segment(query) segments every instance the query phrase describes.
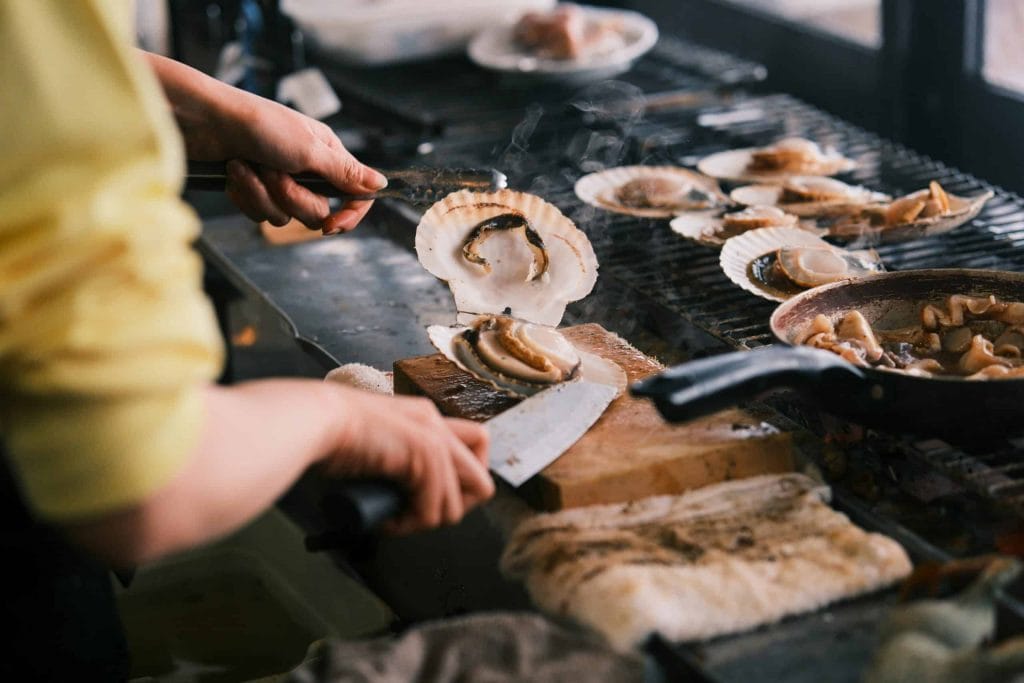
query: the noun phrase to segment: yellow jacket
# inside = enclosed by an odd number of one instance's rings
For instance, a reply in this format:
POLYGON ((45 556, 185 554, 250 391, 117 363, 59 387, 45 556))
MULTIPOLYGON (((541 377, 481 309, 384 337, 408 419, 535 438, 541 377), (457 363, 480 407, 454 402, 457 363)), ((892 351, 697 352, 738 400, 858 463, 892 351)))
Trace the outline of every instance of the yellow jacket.
POLYGON ((215 376, 221 362, 221 341, 211 308, 201 289, 201 264, 189 246, 199 232, 196 216, 179 198, 184 150, 156 79, 133 53, 131 3, 123 0, 19 0, 0 3, 0 433, 29 503, 46 519, 70 520, 113 510, 143 499, 175 475, 197 441, 202 423, 201 386, 215 376))

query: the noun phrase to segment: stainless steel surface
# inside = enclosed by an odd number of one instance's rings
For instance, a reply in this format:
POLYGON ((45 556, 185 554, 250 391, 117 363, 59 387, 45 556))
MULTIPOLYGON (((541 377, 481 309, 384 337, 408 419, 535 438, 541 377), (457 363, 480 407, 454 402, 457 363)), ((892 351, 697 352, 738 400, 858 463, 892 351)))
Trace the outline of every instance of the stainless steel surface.
POLYGON ((584 381, 575 381, 548 388, 526 399, 486 422, 490 437, 490 469, 514 487, 518 487, 555 460, 586 433, 589 428, 601 415, 618 392, 616 387, 584 381))

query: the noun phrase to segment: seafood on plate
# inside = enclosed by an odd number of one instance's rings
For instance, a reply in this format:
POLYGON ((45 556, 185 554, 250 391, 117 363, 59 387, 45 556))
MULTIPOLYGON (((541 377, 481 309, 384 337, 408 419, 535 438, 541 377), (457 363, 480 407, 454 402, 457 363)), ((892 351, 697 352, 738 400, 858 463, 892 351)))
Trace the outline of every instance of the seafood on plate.
POLYGON ((902 241, 946 233, 966 223, 978 215, 986 202, 994 195, 991 191, 972 197, 962 197, 948 193, 937 181, 931 181, 928 187, 887 202, 867 205, 857 212, 838 217, 828 228, 829 234, 840 239, 849 240, 868 238, 883 242, 902 241))
POLYGON ((776 301, 783 301, 807 289, 834 282, 862 277, 881 271, 882 266, 877 254, 871 251, 852 252, 829 244, 815 234, 792 227, 779 227, 753 230, 726 241, 720 256, 720 266, 727 277, 740 287, 763 298, 776 301))
POLYGON ((554 206, 534 195, 507 190, 492 193, 456 192, 435 203, 424 215, 416 229, 416 249, 419 260, 429 272, 448 283, 455 300, 459 325, 451 327, 436 325, 427 329, 432 344, 458 367, 508 395, 527 396, 553 384, 583 377, 625 389, 625 373, 614 363, 577 349, 557 329, 567 304, 588 295, 596 281, 598 264, 588 237, 554 206))
POLYGON ((802 217, 812 217, 852 213, 867 205, 890 201, 891 197, 864 187, 851 185, 830 177, 818 176, 792 176, 776 184, 765 184, 747 185, 736 188, 729 194, 732 200, 743 205, 763 205, 776 206, 791 214, 802 217))
POLYGON ((893 329, 871 324, 860 310, 850 310, 834 318, 818 315, 793 342, 831 351, 858 366, 897 371, 920 376, 952 376, 974 380, 1024 377, 1024 302, 998 301, 995 296, 982 297, 961 295, 953 295, 940 302, 924 303, 920 309, 920 324, 893 329))
POLYGON ((698 163, 698 170, 706 175, 723 180, 743 182, 779 182, 794 176, 830 176, 856 168, 856 162, 833 149, 821 147, 818 143, 804 138, 790 137, 764 147, 723 151, 701 159, 698 163))
POLYGON ((571 60, 584 58, 597 53, 611 52, 625 46, 625 39, 621 30, 621 20, 611 15, 589 13, 581 6, 571 3, 562 3, 549 12, 530 12, 522 16, 513 28, 513 37, 516 43, 540 58, 560 60, 571 60))
POLYGON ((789 214, 779 208, 770 206, 751 206, 740 210, 722 214, 716 214, 712 212, 695 212, 678 216, 671 221, 670 226, 673 231, 682 236, 709 246, 721 247, 728 239, 752 230, 771 227, 782 227, 806 229, 812 231, 816 228, 811 224, 801 223, 797 216, 789 214))
POLYGON ((575 184, 575 194, 583 201, 596 207, 624 214, 650 218, 667 218, 687 211, 712 209, 726 205, 730 202, 713 179, 687 169, 674 166, 627 166, 612 168, 582 176, 575 184))

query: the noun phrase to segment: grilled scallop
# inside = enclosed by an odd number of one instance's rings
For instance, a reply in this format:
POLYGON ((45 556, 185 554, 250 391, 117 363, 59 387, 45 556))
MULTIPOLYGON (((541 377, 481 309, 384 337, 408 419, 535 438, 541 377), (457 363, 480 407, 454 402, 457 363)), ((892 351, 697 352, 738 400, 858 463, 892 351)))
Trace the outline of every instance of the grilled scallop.
POLYGON ((479 316, 467 327, 432 326, 427 329, 430 340, 439 351, 460 368, 504 393, 515 396, 528 396, 555 384, 578 378, 624 388, 626 381, 624 372, 614 363, 579 350, 555 328, 531 323, 501 315, 479 316))
POLYGON ((421 264, 435 276, 448 282, 462 321, 480 314, 508 312, 515 317, 543 325, 558 325, 567 304, 588 295, 594 285, 597 275, 597 259, 585 234, 554 206, 533 195, 506 190, 493 193, 456 192, 435 203, 424 215, 417 229, 416 250, 421 264))
POLYGON ((726 205, 728 200, 714 180, 684 168, 672 166, 626 166, 612 168, 586 175, 578 180, 574 188, 576 195, 583 201, 593 206, 618 213, 650 218, 667 218, 686 211, 705 210, 726 205))
POLYGON ((810 288, 842 280, 861 277, 877 271, 877 267, 859 256, 830 247, 801 247, 785 247, 776 251, 776 263, 779 270, 793 283, 805 288, 810 288))

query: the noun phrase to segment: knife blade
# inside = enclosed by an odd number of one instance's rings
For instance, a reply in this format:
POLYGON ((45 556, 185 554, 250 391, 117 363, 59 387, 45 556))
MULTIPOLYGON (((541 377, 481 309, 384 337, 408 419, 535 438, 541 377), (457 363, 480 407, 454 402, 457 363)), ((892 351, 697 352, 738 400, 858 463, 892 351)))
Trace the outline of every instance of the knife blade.
MULTIPOLYGON (((452 192, 465 189, 476 191, 495 191, 507 187, 507 179, 504 174, 494 169, 454 168, 412 168, 397 170, 380 170, 388 179, 389 185, 376 193, 357 195, 345 193, 320 176, 306 173, 294 174, 293 178, 298 184, 324 196, 352 200, 366 200, 380 198, 397 198, 416 204, 430 204, 452 192)), ((187 170, 185 190, 225 191, 227 182, 226 166, 224 162, 200 162, 189 160, 187 170)))
MULTIPOLYGON (((617 387, 585 381, 576 381, 554 386, 525 399, 485 423, 490 435, 489 464, 491 471, 514 487, 518 487, 553 462, 586 433, 618 394, 617 387)), ((306 538, 306 548, 313 551, 352 545, 358 539, 401 511, 406 499, 405 491, 393 480, 344 481, 334 484, 322 503, 324 515, 335 530, 306 538)))
POLYGON ((489 466, 492 471, 514 487, 518 487, 555 460, 585 434, 618 393, 617 387, 585 381, 575 381, 554 386, 532 396, 486 422, 490 437, 489 466))

